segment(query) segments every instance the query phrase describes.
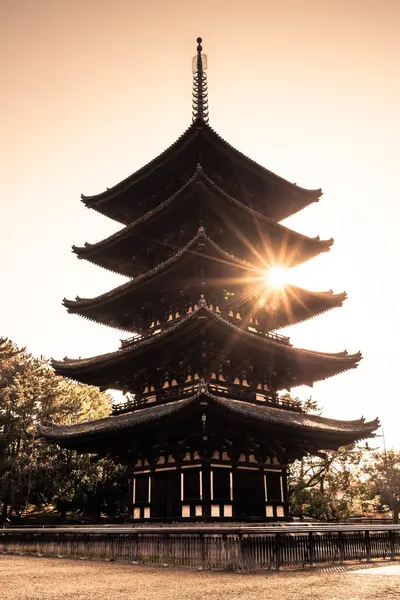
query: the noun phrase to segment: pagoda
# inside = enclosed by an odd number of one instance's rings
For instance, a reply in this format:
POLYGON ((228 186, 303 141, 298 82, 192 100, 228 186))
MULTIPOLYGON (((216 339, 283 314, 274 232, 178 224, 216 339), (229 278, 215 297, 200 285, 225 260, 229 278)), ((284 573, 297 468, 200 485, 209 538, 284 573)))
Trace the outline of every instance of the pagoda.
POLYGON ((120 183, 95 196, 81 196, 84 205, 124 225, 118 232, 97 243, 72 248, 78 257, 130 278, 128 282, 98 297, 63 301, 69 312, 132 334, 116 351, 90 358, 53 361, 56 373, 104 389, 122 390, 126 399, 106 418, 70 426, 42 427, 42 436, 52 443, 86 453, 109 457, 126 465, 131 482, 129 517, 135 521, 243 520, 272 521, 288 519, 287 467, 293 460, 372 436, 379 420, 335 420, 305 413, 300 403, 278 393, 296 386, 308 385, 357 367, 362 354, 318 352, 294 347, 288 338, 275 331, 342 305, 347 295, 327 291, 318 293, 290 285, 278 288, 271 284, 275 267, 290 268, 329 250, 334 240, 307 237, 279 223, 319 199, 322 191, 304 189, 270 172, 228 144, 209 125, 205 55, 198 37, 197 53, 193 60, 193 117, 191 126, 162 154, 120 183))

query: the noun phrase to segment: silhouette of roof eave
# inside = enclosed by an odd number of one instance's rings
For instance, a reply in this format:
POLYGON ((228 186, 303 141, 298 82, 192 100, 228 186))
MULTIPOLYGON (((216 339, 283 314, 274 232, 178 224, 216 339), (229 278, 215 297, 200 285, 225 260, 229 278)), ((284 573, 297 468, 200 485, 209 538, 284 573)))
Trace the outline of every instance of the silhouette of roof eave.
POLYGON ((73 252, 82 258, 109 247, 135 234, 135 231, 144 223, 155 217, 159 217, 163 210, 169 207, 185 192, 198 181, 202 182, 227 202, 234 205, 251 217, 263 224, 279 231, 284 235, 297 238, 307 244, 316 246, 316 253, 328 252, 334 241, 333 238, 321 240, 318 235, 315 239, 295 231, 277 222, 273 219, 244 204, 223 190, 212 178, 208 176, 199 164, 194 174, 173 194, 157 206, 149 210, 134 221, 108 237, 95 243, 87 243, 83 246, 72 246, 73 252))
POLYGON ((283 344, 266 335, 251 332, 230 322, 222 316, 201 305, 191 313, 182 318, 176 323, 156 334, 151 333, 147 337, 139 338, 133 343, 114 352, 85 359, 64 359, 64 361, 52 361, 52 366, 61 374, 68 376, 68 372, 89 368, 93 366, 117 362, 123 357, 129 355, 134 355, 140 348, 157 345, 160 340, 175 336, 177 332, 184 331, 188 324, 196 320, 200 316, 205 316, 210 321, 224 327, 227 333, 233 332, 246 339, 265 347, 272 347, 290 355, 292 354, 333 363, 341 363, 339 372, 356 367, 362 357, 360 352, 350 356, 346 351, 335 353, 328 353, 318 352, 283 344))
POLYGON ((144 428, 185 410, 202 400, 206 400, 216 407, 225 412, 269 426, 276 426, 306 432, 310 435, 324 435, 330 438, 339 438, 351 436, 355 439, 360 439, 373 436, 373 432, 379 427, 379 420, 375 419, 367 422, 364 418, 351 421, 332 419, 300 412, 294 412, 282 408, 257 404, 230 398, 216 396, 208 390, 208 386, 202 382, 195 393, 187 398, 164 404, 143 407, 126 414, 113 416, 74 425, 66 426, 39 427, 39 435, 50 441, 80 440, 91 437, 104 439, 105 435, 118 435, 140 428, 144 428))
POLYGON ((181 152, 199 136, 204 135, 206 139, 220 149, 234 158, 243 166, 267 181, 286 187, 297 194, 310 197, 308 204, 318 201, 322 193, 322 189, 306 189, 295 184, 274 173, 248 157, 227 142, 201 118, 194 121, 179 138, 160 154, 151 161, 120 182, 100 193, 95 195, 81 195, 82 202, 89 207, 100 210, 100 204, 113 199, 144 179, 152 175, 155 170, 165 164, 177 153, 181 152))
MULTIPOLYGON (((229 265, 242 269, 247 273, 252 273, 256 276, 263 276, 263 270, 248 262, 237 258, 222 248, 206 235, 204 228, 200 227, 198 233, 182 248, 165 261, 125 283, 105 293, 93 298, 77 298, 73 300, 64 299, 63 304, 69 309, 75 310, 87 306, 92 307, 122 296, 131 292, 138 285, 167 270, 173 265, 179 262, 183 257, 194 254, 193 251, 197 241, 203 240, 205 243, 202 251, 196 251, 195 254, 201 256, 214 256, 224 261, 228 261, 229 265)), ((309 292, 310 297, 332 300, 335 305, 340 305, 346 298, 346 293, 335 295, 330 291, 324 292, 309 292)), ((303 294, 309 291, 295 286, 288 286, 285 288, 290 291, 294 296, 303 294)))

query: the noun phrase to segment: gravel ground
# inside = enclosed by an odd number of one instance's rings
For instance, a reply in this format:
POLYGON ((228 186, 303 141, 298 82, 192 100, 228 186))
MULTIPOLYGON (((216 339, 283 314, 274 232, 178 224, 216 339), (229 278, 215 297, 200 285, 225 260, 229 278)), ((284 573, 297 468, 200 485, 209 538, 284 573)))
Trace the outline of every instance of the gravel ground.
POLYGON ((62 559, 13 556, 0 556, 0 600, 187 600, 202 600, 210 598, 214 600, 273 600, 312 600, 385 600, 400 599, 400 564, 366 569, 349 570, 332 567, 315 571, 254 574, 237 574, 156 567, 118 563, 82 561, 62 559))

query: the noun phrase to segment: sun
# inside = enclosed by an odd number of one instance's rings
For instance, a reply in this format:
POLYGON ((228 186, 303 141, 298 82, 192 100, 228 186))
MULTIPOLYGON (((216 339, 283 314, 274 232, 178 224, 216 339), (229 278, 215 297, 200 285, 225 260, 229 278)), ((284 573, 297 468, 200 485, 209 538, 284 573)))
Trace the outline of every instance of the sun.
POLYGON ((284 267, 280 266, 273 266, 266 272, 265 277, 266 282, 271 288, 276 289, 283 289, 287 283, 288 279, 288 269, 284 267))

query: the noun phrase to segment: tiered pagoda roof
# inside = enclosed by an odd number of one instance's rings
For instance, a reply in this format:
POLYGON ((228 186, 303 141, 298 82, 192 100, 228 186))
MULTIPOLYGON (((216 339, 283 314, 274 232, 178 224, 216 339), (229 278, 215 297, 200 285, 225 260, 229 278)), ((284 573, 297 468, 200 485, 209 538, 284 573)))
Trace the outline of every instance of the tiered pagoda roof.
POLYGON ((278 429, 288 446, 289 433, 309 448, 332 448, 371 435, 378 421, 338 421, 305 415, 299 407, 281 401, 277 391, 314 383, 358 366, 362 354, 317 352, 293 347, 288 337, 276 334, 275 330, 306 320, 343 304, 346 293, 314 292, 290 285, 278 290, 270 285, 268 275, 273 266, 291 267, 329 250, 334 241, 307 237, 282 225, 280 221, 319 200, 322 190, 306 190, 279 177, 245 156, 222 139, 208 124, 201 90, 196 89, 193 123, 181 137, 157 158, 117 185, 96 196, 81 196, 85 205, 125 225, 120 231, 97 243, 73 248, 78 257, 129 277, 131 281, 96 297, 63 301, 68 311, 135 335, 114 352, 88 358, 52 362, 56 372, 82 382, 135 394, 130 413, 76 426, 44 431, 47 438, 71 447, 94 449, 101 436, 113 437, 134 428, 143 431, 145 438, 155 423, 183 416, 201 402, 207 402, 218 415, 264 427, 267 433, 278 429))
POLYGON ((142 450, 145 440, 151 443, 154 426, 158 425, 165 429, 175 430, 178 421, 181 425, 194 414, 203 411, 205 402, 214 418, 219 417, 226 426, 229 420, 241 428, 259 429, 265 437, 276 437, 278 430, 281 446, 289 446, 290 455, 303 455, 306 449, 317 452, 317 449, 331 450, 369 436, 378 426, 378 420, 368 422, 363 418, 351 421, 335 420, 288 409, 283 403, 280 407, 260 403, 254 404, 238 399, 234 399, 213 393, 213 387, 199 381, 196 386, 192 386, 185 397, 170 403, 154 405, 124 414, 104 418, 92 422, 54 428, 42 427, 41 432, 52 442, 84 452, 91 452, 104 455, 118 453, 124 455, 124 445, 127 451, 132 448, 132 434, 142 450))
POLYGON ((110 326, 136 333, 142 333, 158 320, 168 326, 186 313, 192 304, 192 299, 201 291, 216 309, 243 320, 250 325, 254 321, 264 331, 285 327, 312 317, 342 304, 347 294, 335 294, 331 291, 325 292, 312 292, 293 286, 287 286, 283 292, 266 290, 266 266, 258 266, 237 258, 222 248, 206 234, 205 229, 202 225, 192 239, 163 262, 133 278, 129 282, 92 299, 63 300, 69 311, 110 326), (158 303, 160 307, 155 316, 154 308, 158 303))
MULTIPOLYGON (((79 258, 83 258, 110 270, 130 277, 134 277, 151 267, 164 261, 192 239, 201 224, 215 242, 221 244, 231 253, 250 261, 260 263, 260 258, 264 265, 273 264, 276 260, 288 267, 293 266, 329 250, 334 240, 322 240, 305 236, 279 224, 277 220, 272 217, 262 201, 244 202, 239 188, 231 193, 226 192, 207 173, 199 162, 193 173, 179 188, 164 199, 165 191, 160 181, 161 192, 155 193, 147 203, 139 203, 136 218, 121 230, 100 242, 72 248, 79 258), (166 220, 169 226, 165 228, 166 220)), ((134 197, 126 197, 125 202, 130 204, 135 201, 134 197)))
POLYGON ((310 190, 302 188, 276 175, 247 157, 220 137, 203 118, 196 116, 190 127, 165 151, 152 161, 118 184, 97 195, 88 196, 82 195, 82 200, 86 206, 125 225, 133 222, 160 203, 168 200, 190 181, 200 164, 207 175, 225 192, 274 221, 280 221, 296 213, 312 203, 318 201, 322 193, 321 189, 310 190))
MULTIPOLYGON (((145 336, 132 339, 116 352, 85 359, 54 361, 53 365, 59 373, 89 384, 139 393, 144 388, 149 377, 154 380, 154 388, 165 389, 164 384, 168 383, 167 388, 184 384, 191 372, 204 375, 204 364, 209 372, 209 378, 219 379, 215 373, 220 363, 231 363, 233 358, 241 365, 236 375, 238 379, 245 379, 248 387, 256 389, 267 376, 266 362, 275 370, 274 389, 287 389, 296 385, 311 385, 315 382, 356 367, 361 358, 361 353, 350 355, 345 351, 340 353, 322 353, 293 347, 287 338, 273 334, 267 335, 241 323, 237 324, 207 306, 204 299, 200 299, 199 304, 187 314, 168 327, 152 330, 145 336), (157 373, 161 366, 163 370, 161 378, 157 373), (223 350, 229 346, 229 353, 223 350), (171 347, 175 349, 171 357, 171 347), (149 376, 153 369, 155 375, 149 376), (241 376, 244 368, 246 375, 241 376)), ((229 381, 229 367, 221 370, 223 381, 229 381)))

